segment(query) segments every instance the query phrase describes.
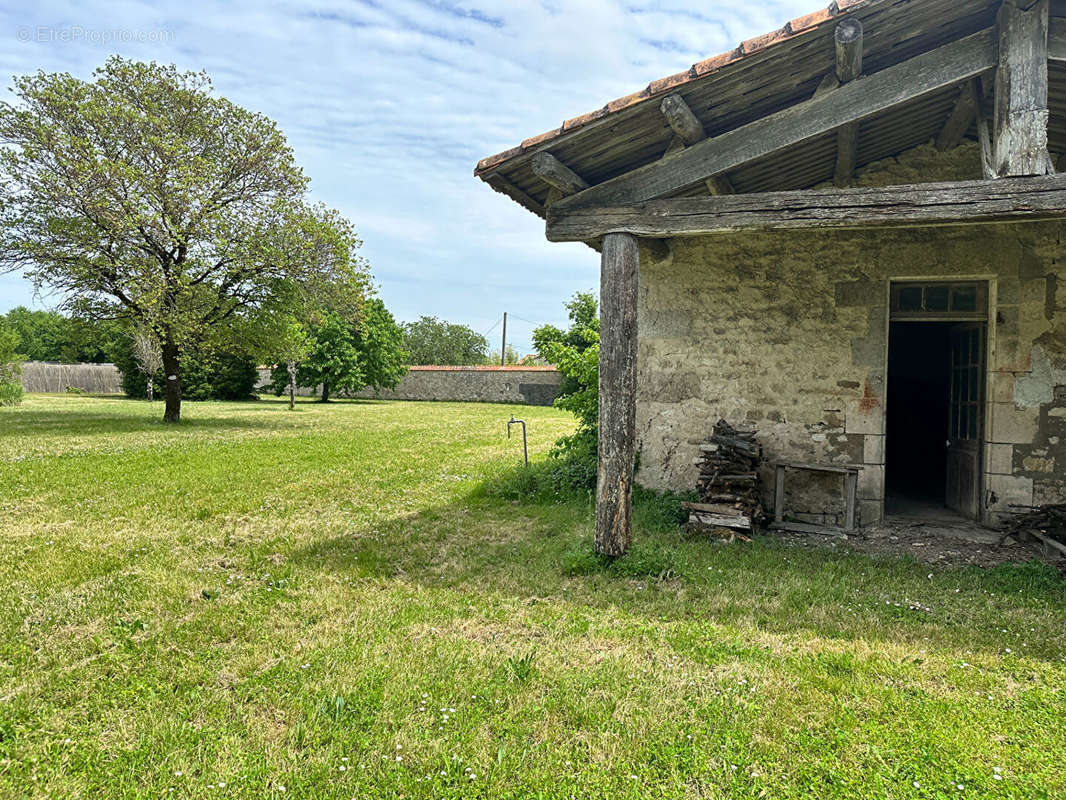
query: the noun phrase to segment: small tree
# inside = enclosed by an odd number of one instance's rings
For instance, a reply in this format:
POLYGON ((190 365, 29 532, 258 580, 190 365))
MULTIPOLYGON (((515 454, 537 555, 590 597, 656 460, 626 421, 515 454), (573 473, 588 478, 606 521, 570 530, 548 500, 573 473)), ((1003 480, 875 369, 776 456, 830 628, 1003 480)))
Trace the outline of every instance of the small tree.
POLYGON ((282 327, 275 344, 274 351, 280 362, 285 366, 288 380, 287 387, 290 411, 295 409, 295 398, 297 389, 298 365, 309 353, 311 345, 311 336, 306 327, 294 318, 289 317, 282 327))
POLYGON ((17 353, 20 341, 19 334, 0 317, 0 406, 7 406, 18 405, 21 401, 23 394, 23 389, 20 377, 21 371, 20 365, 21 359, 17 353))
POLYGON ((553 325, 539 326, 533 333, 534 346, 539 357, 556 366, 564 377, 560 394, 555 401, 556 406, 574 413, 578 421, 577 432, 557 440, 552 453, 568 462, 567 473, 572 485, 590 489, 595 487, 597 471, 599 322, 595 296, 589 293, 577 293, 566 305, 571 323, 566 332, 553 325))
POLYGON ((15 103, 0 104, 0 271, 21 271, 35 283, 66 295, 68 305, 96 318, 122 318, 151 327, 160 343, 165 377, 165 422, 180 421, 182 356, 224 323, 270 305, 288 281, 345 281, 366 268, 355 252, 359 244, 349 223, 336 213, 304 202, 307 182, 275 122, 214 95, 206 73, 182 72, 173 66, 133 62, 114 55, 86 82, 65 73, 28 75, 14 79, 15 103))
POLYGON ((146 377, 146 386, 147 398, 150 402, 154 400, 154 378, 156 374, 163 366, 161 349, 157 340, 151 329, 143 326, 136 329, 132 335, 132 353, 139 369, 146 377))

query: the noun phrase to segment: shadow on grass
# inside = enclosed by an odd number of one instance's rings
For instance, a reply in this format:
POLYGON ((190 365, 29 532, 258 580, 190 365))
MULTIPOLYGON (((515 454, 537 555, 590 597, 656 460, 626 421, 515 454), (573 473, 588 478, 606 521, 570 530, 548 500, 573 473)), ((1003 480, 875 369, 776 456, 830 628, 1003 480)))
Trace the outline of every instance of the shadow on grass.
POLYGON ((318 543, 292 555, 295 561, 356 577, 400 580, 431 588, 470 591, 536 603, 547 599, 600 610, 615 608, 663 629, 706 621, 786 635, 798 631, 840 641, 926 642, 930 647, 962 647, 1002 653, 1002 616, 1027 611, 1047 629, 1030 634, 1028 656, 1056 662, 1061 656, 1061 631, 1066 623, 1066 583, 1054 568, 1036 562, 986 569, 968 567, 931 571, 929 566, 904 557, 872 557, 844 549, 796 547, 772 536, 759 536, 750 544, 725 545, 680 532, 678 499, 642 493, 636 498, 634 544, 627 557, 609 561, 592 554, 593 516, 591 498, 559 496, 546 501, 510 500, 491 495, 482 486, 455 503, 425 509, 318 543))

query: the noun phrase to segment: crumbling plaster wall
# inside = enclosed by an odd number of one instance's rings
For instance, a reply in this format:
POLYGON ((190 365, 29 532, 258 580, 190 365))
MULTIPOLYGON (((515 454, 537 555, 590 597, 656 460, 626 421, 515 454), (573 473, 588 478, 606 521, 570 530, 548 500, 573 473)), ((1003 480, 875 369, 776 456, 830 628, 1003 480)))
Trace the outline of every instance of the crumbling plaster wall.
MULTIPOLYGON (((719 417, 756 425, 768 459, 863 463, 859 486, 862 523, 878 521, 883 514, 885 380, 889 281, 895 279, 988 278, 993 319, 990 325, 985 450, 985 503, 987 519, 994 521, 1012 506, 1066 500, 1066 245, 1066 224, 1055 222, 896 230, 746 233, 673 240, 670 258, 657 262, 643 251, 640 270, 637 412, 641 454, 639 481, 650 488, 683 490, 695 486, 698 446, 719 417)), ((855 182, 872 185, 977 177, 976 145, 965 145, 946 155, 926 146, 864 170, 855 182)), ((797 484, 796 502, 817 518, 835 522, 841 509, 832 480, 815 478, 813 484, 797 484), (812 487, 821 501, 811 501, 812 487)), ((768 493, 773 481, 769 468, 763 476, 768 493)))

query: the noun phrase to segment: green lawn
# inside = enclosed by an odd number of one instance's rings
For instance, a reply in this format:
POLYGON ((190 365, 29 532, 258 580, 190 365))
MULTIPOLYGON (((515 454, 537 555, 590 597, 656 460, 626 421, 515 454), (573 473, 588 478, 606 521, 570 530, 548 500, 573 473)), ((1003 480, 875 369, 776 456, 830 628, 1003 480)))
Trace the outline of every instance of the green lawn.
POLYGON ((593 535, 588 501, 524 505, 496 498, 481 487, 521 460, 520 441, 505 439, 505 422, 513 410, 529 421, 531 453, 538 457, 573 423, 560 411, 488 405, 345 402, 286 410, 283 403, 187 404, 180 427, 163 427, 159 404, 110 399, 30 396, 21 407, 0 411, 0 796, 68 798, 833 798, 1062 797, 1066 791, 1066 581, 1041 566, 933 571, 917 563, 787 546, 768 538, 728 547, 684 538, 652 512, 642 514, 634 553, 605 572, 584 556, 593 535))

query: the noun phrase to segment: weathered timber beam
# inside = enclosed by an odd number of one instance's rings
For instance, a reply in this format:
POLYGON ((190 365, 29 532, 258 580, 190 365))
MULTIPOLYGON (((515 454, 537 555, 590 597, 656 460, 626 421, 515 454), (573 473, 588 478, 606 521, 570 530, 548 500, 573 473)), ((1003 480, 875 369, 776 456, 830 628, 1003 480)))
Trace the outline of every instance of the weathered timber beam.
POLYGON ((993 120, 993 152, 995 172, 1001 177, 1050 174, 1054 168, 1047 149, 1048 99, 1048 50, 1049 0, 1004 0, 997 16, 999 59, 996 75, 993 120))
POLYGON ((600 312, 598 466, 596 505, 595 548, 598 553, 613 557, 624 555, 631 545, 631 500, 634 468, 636 427, 635 408, 637 347, 637 302, 639 243, 635 237, 625 233, 609 233, 604 237, 601 264, 600 312))
POLYGON ((571 169, 560 161, 553 155, 547 152, 539 152, 531 159, 531 166, 533 173, 553 187, 557 189, 564 195, 570 195, 588 188, 588 183, 571 169))
POLYGON ((1049 18, 1048 41, 1048 61, 1066 61, 1066 18, 1056 17, 1049 18))
POLYGON ((870 228, 881 227, 915 227, 1066 218, 1066 174, 1040 177, 1014 178, 853 189, 812 190, 653 200, 638 204, 548 209, 546 237, 552 241, 586 240, 612 232, 623 232, 642 237, 671 237, 696 236, 745 230, 870 228))
MULTIPOLYGON (((861 22, 856 18, 849 18, 838 24, 834 32, 836 59, 836 77, 840 85, 844 85, 859 77, 862 71, 863 45, 863 30, 861 22)), ((834 183, 839 186, 850 182, 853 176, 857 159, 859 126, 857 122, 850 122, 837 130, 837 156, 834 174, 834 183)))
POLYGON ((498 173, 485 178, 486 182, 496 191, 506 195, 533 213, 543 216, 545 207, 498 173))
POLYGON ((972 79, 963 85, 953 108, 937 137, 935 143, 937 150, 944 151, 951 149, 959 145, 977 114, 978 108, 978 101, 976 79, 972 79))
POLYGON ((986 30, 920 55, 748 124, 690 146, 670 158, 657 161, 606 181, 563 200, 559 205, 568 206, 640 202, 676 192, 701 182, 710 176, 726 172, 818 136, 942 89, 994 68, 997 62, 995 32, 986 30))
POLYGON ((660 109, 674 133, 687 145, 694 144, 706 138, 706 133, 701 123, 683 98, 678 94, 672 94, 665 97, 660 104, 660 109))

